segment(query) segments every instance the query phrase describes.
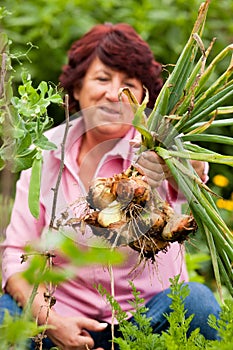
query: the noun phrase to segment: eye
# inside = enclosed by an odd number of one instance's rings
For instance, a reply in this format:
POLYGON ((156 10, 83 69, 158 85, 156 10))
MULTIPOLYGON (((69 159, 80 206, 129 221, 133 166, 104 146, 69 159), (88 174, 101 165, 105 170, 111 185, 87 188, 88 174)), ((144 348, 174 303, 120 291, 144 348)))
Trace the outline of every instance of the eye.
POLYGON ((106 76, 98 76, 96 79, 101 82, 105 82, 109 80, 110 79, 106 76))
POLYGON ((125 82, 125 85, 129 87, 130 88, 135 88, 135 84, 132 82, 125 82))
POLYGON ((133 78, 127 77, 124 79, 124 85, 128 87, 133 89, 136 88, 137 88, 137 80, 133 78))

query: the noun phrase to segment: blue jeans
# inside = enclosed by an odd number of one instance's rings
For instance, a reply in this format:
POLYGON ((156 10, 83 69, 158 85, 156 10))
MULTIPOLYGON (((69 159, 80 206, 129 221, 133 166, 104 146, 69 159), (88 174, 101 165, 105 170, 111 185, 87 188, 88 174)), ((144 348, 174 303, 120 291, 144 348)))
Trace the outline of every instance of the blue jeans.
MULTIPOLYGON (((220 307, 211 291, 205 285, 193 282, 189 282, 188 284, 190 291, 190 295, 184 300, 185 307, 187 311, 186 316, 188 317, 193 314, 195 315, 190 325, 189 333, 190 333, 197 328, 200 328, 200 331, 206 338, 211 340, 218 339, 217 331, 213 329, 208 325, 207 321, 209 314, 214 314, 217 318, 219 317, 220 307)), ((164 314, 168 314, 172 311, 170 309, 171 299, 166 295, 170 293, 170 288, 153 297, 146 305, 148 309, 147 316, 152 318, 151 323, 154 333, 160 333, 168 328, 169 325, 167 320, 164 316, 164 314)), ((13 315, 21 314, 22 310, 12 298, 9 294, 3 294, 0 299, 0 324, 2 323, 4 315, 4 310, 6 309, 13 315)), ((102 347, 106 350, 111 350, 111 342, 108 341, 111 339, 111 326, 109 325, 103 332, 90 332, 95 342, 95 347, 102 347)), ((50 339, 44 338, 43 349, 49 349, 55 345, 50 340, 50 339)), ((122 336, 117 326, 114 333, 116 337, 122 336)), ((31 350, 35 349, 33 341, 28 348, 31 350)), ((119 349, 115 344, 115 350, 119 349)), ((135 322, 132 317, 130 321, 135 322)))

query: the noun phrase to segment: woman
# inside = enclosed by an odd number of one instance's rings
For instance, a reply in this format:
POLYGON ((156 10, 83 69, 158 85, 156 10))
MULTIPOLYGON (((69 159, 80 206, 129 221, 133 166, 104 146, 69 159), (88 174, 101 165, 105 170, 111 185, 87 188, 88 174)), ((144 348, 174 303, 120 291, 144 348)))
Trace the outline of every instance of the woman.
MULTIPOLYGON (((66 156, 58 200, 57 218, 64 208, 86 194, 92 179, 99 177, 108 177, 121 172, 129 166, 133 158, 133 152, 130 142, 135 139, 136 133, 131 123, 133 117, 126 96, 119 102, 119 89, 126 86, 130 88, 140 103, 143 99, 145 86, 149 92, 150 99, 148 107, 152 108, 162 85, 160 64, 155 61, 149 47, 128 24, 105 24, 96 26, 72 45, 68 55, 68 64, 64 66, 60 79, 61 84, 68 93, 71 111, 79 111, 78 116, 71 121, 65 151, 66 156)), ((111 349, 110 338, 111 309, 98 293, 94 285, 100 284, 110 292, 110 278, 108 270, 102 266, 85 266, 77 270, 76 277, 58 286, 54 294, 56 301, 47 320, 48 324, 54 326, 47 333, 44 348, 49 348, 55 345, 64 350, 79 349, 111 349)), ((7 230, 3 260, 3 288, 6 292, 1 299, 1 308, 16 309, 15 299, 22 307, 26 304, 32 289, 19 273, 25 269, 25 264, 20 264, 20 258, 25 244, 40 237, 50 221, 53 192, 59 169, 61 155, 59 149, 44 154, 39 219, 35 220, 30 213, 27 206, 27 198, 30 170, 23 171, 17 185, 17 191, 10 225, 7 230)), ((140 273, 136 273, 133 281, 149 309, 148 316, 152 317, 152 325, 155 333, 167 328, 167 324, 163 314, 169 312, 170 300, 167 296, 170 279, 179 273, 181 280, 188 281, 187 273, 181 248, 177 243, 173 243, 166 254, 159 252, 155 272, 151 273, 151 268, 140 269, 140 273)), ((210 313, 218 315, 219 307, 211 293, 205 286, 190 283, 190 296, 186 299, 187 315, 195 313, 191 330, 200 327, 203 334, 210 339, 216 338, 216 332, 207 325, 207 318, 210 313)), ((159 190, 162 196, 178 208, 179 203, 174 201, 176 192, 173 181, 163 161, 153 152, 146 152, 138 159, 137 164, 143 171, 148 182, 159 190)), ((115 297, 125 311, 130 311, 130 306, 127 301, 131 298, 131 289, 128 283, 131 270, 138 262, 138 253, 127 247, 121 249, 127 256, 123 266, 113 266, 115 285, 115 297)), ((47 309, 43 308, 45 287, 40 286, 31 311, 41 325, 45 323, 47 309)), ((64 132, 64 124, 49 131, 47 136, 60 147, 64 132)), ((202 179, 205 165, 196 161, 193 165, 202 179)), ((57 255, 53 261, 55 266, 66 268, 66 263, 57 255)), ((77 241, 81 244, 88 244, 88 231, 86 235, 78 234, 77 241)), ((17 306, 17 313, 22 310, 17 306)))

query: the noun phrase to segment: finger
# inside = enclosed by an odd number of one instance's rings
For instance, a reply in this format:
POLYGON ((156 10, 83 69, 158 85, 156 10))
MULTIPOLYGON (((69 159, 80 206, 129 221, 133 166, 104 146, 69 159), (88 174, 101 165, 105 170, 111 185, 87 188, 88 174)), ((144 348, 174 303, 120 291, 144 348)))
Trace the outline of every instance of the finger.
MULTIPOLYGON (((159 160, 159 159, 152 156, 152 158, 150 155, 142 153, 139 157, 136 163, 138 165, 143 169, 147 169, 155 172, 160 173, 164 172, 163 166, 166 168, 165 164, 159 160)), ((147 153, 146 151, 145 153, 147 153)))
POLYGON ((103 331, 108 325, 108 324, 103 322, 103 323, 97 321, 92 319, 84 318, 79 318, 78 322, 78 326, 81 328, 84 328, 88 330, 97 331, 103 331))
POLYGON ((129 140, 129 143, 131 147, 139 148, 141 144, 141 135, 139 134, 137 134, 133 139, 129 140))
POLYGON ((140 145, 140 142, 137 142, 137 141, 133 139, 134 140, 130 140, 129 142, 130 146, 136 149, 139 149, 140 145))
POLYGON ((161 166, 162 165, 151 164, 151 162, 143 161, 135 164, 135 167, 140 169, 143 174, 150 177, 159 176, 165 176, 166 172, 164 170, 161 166))
POLYGON ((165 163, 163 159, 159 156, 158 155, 155 151, 145 151, 141 153, 142 157, 143 157, 149 161, 153 163, 162 164, 160 165, 165 165, 165 163))
POLYGON ((156 188, 158 187, 162 184, 163 180, 164 179, 162 179, 146 178, 146 182, 150 185, 151 188, 156 188))
POLYGON ((155 172, 154 170, 145 169, 144 171, 146 180, 153 179, 156 181, 163 181, 165 178, 165 173, 163 171, 159 172, 155 172))
POLYGON ((86 349, 92 349, 94 346, 94 341, 91 336, 90 336, 88 332, 84 331, 79 335, 77 337, 77 344, 79 344, 79 346, 83 346, 85 350, 86 349))

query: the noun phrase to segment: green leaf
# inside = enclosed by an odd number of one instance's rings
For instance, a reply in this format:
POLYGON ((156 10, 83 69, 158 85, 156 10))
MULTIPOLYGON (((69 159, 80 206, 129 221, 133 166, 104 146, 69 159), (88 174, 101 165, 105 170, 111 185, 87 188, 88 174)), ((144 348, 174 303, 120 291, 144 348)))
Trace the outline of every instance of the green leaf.
POLYGON ((144 146, 148 149, 152 149, 154 146, 153 138, 151 134, 145 126, 141 125, 137 125, 136 127, 135 125, 135 129, 139 131, 142 136, 142 145, 144 146))
POLYGON ((53 103, 59 104, 63 103, 62 97, 58 94, 56 94, 52 95, 50 98, 49 96, 49 101, 53 103))
POLYGON ((35 90, 31 92, 29 96, 29 101, 28 101, 31 106, 32 107, 38 103, 40 102, 40 95, 35 91, 37 90, 35 90))
POLYGON ((43 159, 41 154, 42 153, 38 152, 35 157, 33 161, 31 175, 29 187, 28 202, 31 213, 34 217, 38 219, 39 218, 40 208, 39 202, 40 194, 41 175, 42 167, 42 163, 43 159))
POLYGON ((205 142, 220 143, 224 144, 233 145, 233 138, 225 136, 220 135, 206 134, 191 134, 189 135, 185 135, 180 137, 184 140, 182 141, 189 141, 194 142, 192 141, 205 142))
MULTIPOLYGON (((229 118, 225 119, 222 119, 213 121, 209 126, 209 128, 214 127, 220 127, 229 126, 233 125, 233 118, 229 118)), ((189 131, 191 131, 203 126, 206 122, 204 121, 205 122, 200 122, 196 123, 189 128, 189 131)), ((222 107, 217 110, 219 111, 224 108, 222 107)), ((233 110, 232 108, 232 112, 233 114, 233 110)))
POLYGON ((164 115, 167 115, 167 110, 168 102, 170 94, 169 86, 169 82, 167 81, 164 85, 159 95, 156 100, 155 105, 147 121, 148 128, 151 132, 152 131, 156 132, 164 115))
POLYGON ((184 143, 183 145, 186 150, 191 151, 195 153, 199 153, 212 154, 220 155, 220 154, 213 151, 209 149, 205 148, 202 147, 196 144, 187 142, 188 143, 184 143))
POLYGON ((32 252, 33 256, 30 260, 30 263, 28 268, 23 273, 23 277, 32 285, 36 284, 36 285, 49 282, 56 284, 63 282, 68 279, 72 278, 74 275, 74 271, 71 270, 73 269, 58 270, 54 270, 46 268, 44 268, 47 258, 48 260, 47 256, 34 251, 32 252))
POLYGON ((60 246, 60 251, 70 260, 73 265, 77 266, 81 266, 89 264, 97 264, 95 263, 102 264, 118 264, 122 263, 123 257, 118 251, 112 250, 107 247, 93 247, 85 250, 81 250, 73 240, 69 239, 63 239, 60 246))
POLYGON ((31 81, 31 75, 25 70, 23 70, 21 74, 21 78, 23 83, 24 86, 25 84, 25 88, 27 84, 29 84, 27 83, 31 81))
POLYGON ((16 156, 13 160, 12 168, 12 172, 16 173, 29 168, 32 166, 32 158, 34 154, 35 153, 30 153, 23 157, 19 156, 19 157, 16 156))
POLYGON ((23 150, 19 153, 19 149, 17 149, 17 159, 24 158, 32 159, 31 160, 31 164, 32 166, 33 159, 36 153, 37 153, 37 149, 35 148, 27 148, 23 150))
POLYGON ((25 86, 24 85, 20 85, 18 88, 18 91, 21 96, 23 96, 26 92, 25 86))
POLYGON ((12 137, 15 139, 23 138, 25 135, 25 130, 22 129, 18 127, 14 127, 12 130, 12 137))
POLYGON ((47 82, 43 81, 39 84, 38 89, 39 90, 41 91, 41 96, 44 97, 48 90, 48 86, 47 82))
MULTIPOLYGON (((28 340, 28 338, 35 336, 35 335, 40 333, 42 330, 46 329, 46 326, 37 326, 36 322, 34 321, 24 319, 26 318, 20 317, 13 317, 8 313, 10 312, 6 312, 4 318, 2 326, 0 326, 0 340, 2 345, 2 342, 7 341, 8 345, 5 349, 12 348, 11 346, 12 344, 17 345, 22 342, 24 341, 24 348, 25 350, 26 343, 28 340)), ((22 347, 13 347, 16 349, 22 349, 22 347)))
POLYGON ((224 104, 224 103, 228 98, 232 98, 233 92, 233 82, 232 84, 214 95, 207 100, 200 110, 199 109, 196 115, 195 110, 194 110, 192 118, 188 118, 190 119, 184 123, 183 128, 178 130, 181 132, 188 132, 190 127, 192 127, 194 123, 196 123, 205 118, 219 107, 224 104))
POLYGON ((222 155, 214 153, 210 153, 208 150, 208 153, 197 153, 185 151, 176 151, 168 150, 168 151, 162 148, 158 147, 156 147, 156 152, 165 159, 171 157, 182 158, 201 161, 206 161, 212 163, 230 165, 228 166, 233 166, 233 157, 231 156, 222 155))
POLYGON ((206 50, 205 57, 201 57, 200 61, 197 64, 190 77, 186 86, 185 85, 185 90, 187 94, 184 100, 178 108, 176 112, 180 115, 184 114, 188 109, 191 103, 191 99, 194 99, 195 95, 195 101, 194 107, 196 111, 198 107, 202 102, 208 101, 207 100, 210 96, 214 95, 219 88, 221 88, 229 78, 232 73, 232 70, 228 69, 207 89, 206 84, 211 75, 216 67, 217 63, 225 57, 229 53, 231 53, 233 46, 231 45, 226 48, 219 53, 212 61, 202 74, 200 75, 197 69, 200 65, 203 58, 206 60, 210 50, 206 50), (197 84, 197 79, 198 73, 200 78, 197 84), (190 87, 190 79, 194 85, 190 87), (203 93, 200 93, 200 90, 203 90, 203 93), (195 80, 191 77, 194 76, 195 80))
MULTIPOLYGON (((217 255, 226 261, 226 259, 232 262, 233 256, 233 239, 232 234, 218 212, 216 207, 212 203, 213 201, 209 193, 203 189, 199 188, 195 183, 191 182, 189 178, 178 171, 177 162, 175 159, 167 158, 166 161, 171 171, 179 186, 189 202, 190 208, 197 222, 200 229, 205 226, 202 230, 205 238, 207 234, 213 238, 217 255), (209 232, 206 232, 207 228, 209 232)), ((213 264, 215 264, 215 271, 217 275, 218 283, 219 285, 218 267, 216 267, 217 258, 213 250, 213 255, 211 255, 213 264)), ((226 281, 230 280, 233 281, 232 267, 227 266, 227 275, 229 276, 226 281)), ((212 248, 212 242, 207 240, 210 251, 212 248)))
POLYGON ((43 135, 41 135, 41 137, 33 143, 36 145, 36 146, 44 150, 54 150, 58 147, 56 145, 48 140, 48 138, 43 135))
POLYGON ((29 146, 30 148, 32 141, 31 136, 28 132, 23 139, 21 139, 17 150, 16 152, 18 156, 22 156, 24 153, 24 155, 28 154, 33 150, 29 150, 29 146))

